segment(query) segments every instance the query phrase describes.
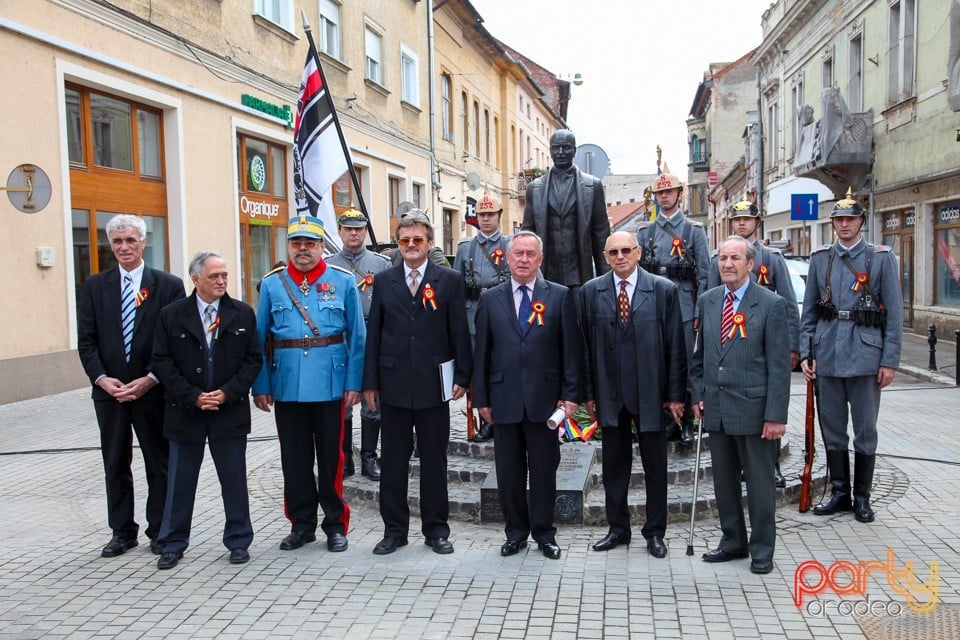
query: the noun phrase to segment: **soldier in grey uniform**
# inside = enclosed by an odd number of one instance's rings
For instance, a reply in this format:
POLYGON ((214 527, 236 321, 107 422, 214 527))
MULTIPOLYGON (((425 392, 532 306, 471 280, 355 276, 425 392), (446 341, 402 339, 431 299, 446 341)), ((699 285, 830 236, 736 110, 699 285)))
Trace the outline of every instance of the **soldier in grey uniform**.
MULTIPOLYGON (((751 242, 756 250, 757 256, 751 275, 753 281, 776 293, 788 302, 788 326, 790 345, 790 369, 795 369, 799 362, 799 315, 796 298, 785 259, 777 248, 764 246, 759 240, 760 212, 757 206, 745 198, 735 204, 729 217, 731 232, 751 242)), ((718 253, 714 252, 711 258, 708 281, 708 289, 721 284, 718 266, 718 253)), ((786 486, 785 479, 780 470, 780 444, 778 440, 774 475, 776 486, 781 489, 786 486)))
MULTIPOLYGON (((338 219, 338 232, 343 242, 343 250, 326 261, 330 264, 339 266, 354 274, 362 302, 364 319, 368 319, 373 289, 374 275, 390 267, 390 262, 380 254, 367 250, 366 245, 368 220, 360 210, 348 209, 338 219)), ((361 444, 360 448, 361 474, 375 480, 380 479, 380 470, 376 452, 381 423, 380 411, 371 411, 365 403, 361 403, 361 444)), ((355 473, 352 448, 352 430, 353 408, 349 406, 345 413, 343 449, 345 455, 344 475, 349 476, 355 473)))
MULTIPOLYGON (((480 232, 471 239, 460 241, 454 261, 454 270, 460 272, 464 282, 468 325, 472 344, 475 340, 476 330, 475 320, 481 293, 510 279, 510 271, 506 256, 509 238, 501 233, 500 224, 502 205, 485 194, 475 208, 480 232)), ((481 419, 481 425, 474 437, 474 442, 485 442, 493 439, 494 425, 481 419)))
MULTIPOLYGON (((640 266, 650 273, 666 277, 675 283, 679 289, 681 313, 688 360, 692 357, 696 329, 696 301, 707 289, 710 260, 705 231, 702 224, 688 219, 679 207, 683 189, 682 182, 674 175, 664 173, 659 175, 651 190, 657 197, 660 213, 655 221, 639 222, 637 233, 638 244, 643 248, 640 266)), ((685 444, 694 443, 693 414, 688 402, 685 408, 680 428, 673 424, 668 430, 668 440, 680 440, 685 444)))
POLYGON ((801 321, 801 366, 807 380, 816 380, 819 417, 831 483, 831 496, 814 508, 815 515, 825 515, 852 510, 859 522, 873 522, 875 515, 869 504, 878 438, 876 425, 881 390, 892 382, 901 356, 902 300, 897 260, 889 247, 869 244, 860 233, 865 222, 865 211, 848 190, 847 197, 837 202, 830 216, 837 239, 835 244, 819 247, 811 256, 801 321), (851 502, 847 422, 852 415, 854 455, 853 497, 851 502))

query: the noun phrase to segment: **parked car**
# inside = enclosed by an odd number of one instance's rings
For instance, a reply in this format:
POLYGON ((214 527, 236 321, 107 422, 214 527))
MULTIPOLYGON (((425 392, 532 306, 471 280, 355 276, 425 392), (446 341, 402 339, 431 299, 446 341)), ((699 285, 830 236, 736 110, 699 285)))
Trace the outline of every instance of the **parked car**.
POLYGON ((789 272, 791 281, 798 304, 798 312, 802 314, 802 310, 805 287, 809 266, 808 258, 796 257, 788 257, 785 261, 789 272))

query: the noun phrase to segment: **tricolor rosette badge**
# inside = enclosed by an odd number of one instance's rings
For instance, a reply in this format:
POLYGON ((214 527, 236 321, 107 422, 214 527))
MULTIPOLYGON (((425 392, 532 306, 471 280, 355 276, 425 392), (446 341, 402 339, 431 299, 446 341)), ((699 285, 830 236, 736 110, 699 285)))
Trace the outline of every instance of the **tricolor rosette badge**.
POLYGON ((868 282, 868 274, 864 272, 861 272, 856 275, 856 278, 852 288, 853 291, 859 291, 860 288, 868 282))
POLYGON ((741 338, 747 338, 747 333, 745 328, 746 320, 746 316, 739 312, 734 315, 732 320, 733 324, 726 337, 729 341, 738 332, 741 338))
POLYGON ((531 308, 532 312, 528 318, 528 323, 532 325, 535 323, 540 326, 544 326, 544 320, 543 315, 546 310, 546 305, 541 301, 536 301, 532 303, 531 308))
POLYGON ((434 290, 430 284, 426 283, 423 288, 422 293, 423 303, 424 307, 429 307, 436 311, 439 309, 435 299, 436 295, 434 290))
POLYGON ((672 241, 672 246, 669 256, 677 256, 683 259, 683 242, 681 238, 674 238, 672 241))

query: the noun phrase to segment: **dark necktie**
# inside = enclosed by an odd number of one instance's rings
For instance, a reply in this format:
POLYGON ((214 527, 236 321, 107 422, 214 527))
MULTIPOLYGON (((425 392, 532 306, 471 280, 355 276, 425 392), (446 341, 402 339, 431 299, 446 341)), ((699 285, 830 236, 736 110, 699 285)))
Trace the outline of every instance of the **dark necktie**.
POLYGON ((733 327, 733 318, 734 314, 733 307, 733 301, 736 295, 732 292, 728 292, 726 295, 721 318, 721 345, 723 346, 727 341, 730 333, 733 327))
POLYGON ((622 326, 626 326, 629 322, 630 314, 630 301, 627 292, 628 281, 622 280, 620 284, 620 291, 617 298, 620 322, 622 326))
POLYGON ((519 287, 521 294, 521 299, 518 314, 518 320, 520 332, 523 333, 528 322, 529 317, 531 314, 531 301, 528 292, 528 288, 525 284, 519 287))
POLYGON ((131 355, 132 334, 133 332, 136 309, 136 301, 133 289, 133 283, 132 278, 129 274, 125 274, 123 280, 123 286, 121 294, 121 309, 122 331, 125 356, 125 360, 129 363, 131 355))

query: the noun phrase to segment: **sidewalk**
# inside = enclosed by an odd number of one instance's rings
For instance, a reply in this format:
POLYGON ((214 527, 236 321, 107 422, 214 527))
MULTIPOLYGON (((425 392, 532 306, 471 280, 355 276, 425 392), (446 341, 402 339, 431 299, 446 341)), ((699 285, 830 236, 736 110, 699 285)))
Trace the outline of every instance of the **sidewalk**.
MULTIPOLYGON (((499 557, 500 529, 452 521, 455 554, 439 557, 423 544, 418 522, 412 522, 410 545, 385 558, 371 553, 383 530, 375 510, 354 509, 347 553, 330 554, 322 543, 283 553, 276 547, 289 528, 282 515, 280 463, 272 417, 257 411, 248 453, 251 510, 256 533, 248 565, 229 565, 221 543, 222 511, 214 468, 208 459, 202 470, 191 546, 177 569, 159 572, 143 536, 139 547, 116 559, 99 558, 99 549, 107 541, 101 464, 93 406, 86 389, 0 407, 0 638, 87 637, 264 638, 809 638, 960 637, 960 507, 954 497, 960 493, 960 420, 956 416, 960 390, 899 375, 882 399, 880 449, 873 500, 878 520, 871 525, 857 524, 849 514, 825 518, 798 513, 795 504, 780 509, 774 573, 764 576, 750 574, 748 561, 706 565, 699 556, 719 542, 719 526, 715 520, 697 522, 693 557, 686 556, 687 528, 676 524, 667 529, 668 558, 652 559, 641 542, 601 554, 589 547, 606 529, 561 527, 557 538, 564 553, 560 561, 547 560, 533 547, 513 558, 499 557), (926 617, 914 613, 878 568, 865 581, 866 592, 848 601, 870 600, 875 610, 858 621, 829 590, 806 597, 801 609, 794 604, 794 573, 799 563, 814 559, 826 567, 837 561, 884 560, 892 548, 897 569, 912 561, 918 581, 928 581, 933 561, 939 564, 938 603, 926 617)), ((802 379, 794 373, 790 424, 801 425, 804 405, 802 379)), ((141 459, 134 455, 138 499, 145 495, 141 459)), ((847 585, 850 577, 841 571, 836 581, 847 585)))

